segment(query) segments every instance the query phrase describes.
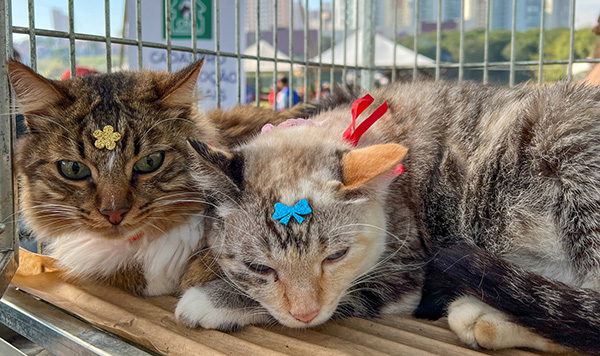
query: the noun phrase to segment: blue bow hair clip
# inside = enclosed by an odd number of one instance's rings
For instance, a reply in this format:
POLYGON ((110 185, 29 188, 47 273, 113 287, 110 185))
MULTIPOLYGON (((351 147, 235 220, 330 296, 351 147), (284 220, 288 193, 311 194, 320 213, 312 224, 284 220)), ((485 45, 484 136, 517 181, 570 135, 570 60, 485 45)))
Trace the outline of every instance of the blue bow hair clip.
POLYGON ((297 203, 293 206, 288 206, 282 203, 277 203, 274 205, 275 211, 272 218, 287 226, 288 223, 292 216, 295 218, 298 223, 301 223, 306 219, 300 215, 306 215, 312 212, 312 210, 309 205, 307 199, 302 199, 297 203))

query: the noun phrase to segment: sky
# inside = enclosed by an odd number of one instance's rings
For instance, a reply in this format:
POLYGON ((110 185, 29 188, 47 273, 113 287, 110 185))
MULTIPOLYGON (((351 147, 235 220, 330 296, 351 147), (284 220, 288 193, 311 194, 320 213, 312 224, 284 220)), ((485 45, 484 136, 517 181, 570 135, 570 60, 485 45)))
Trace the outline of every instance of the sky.
MULTIPOLYGON (((104 0, 74 0, 74 20, 75 32, 103 35, 105 34, 104 0)), ((67 15, 68 11, 68 4, 67 0, 35 0, 35 24, 37 28, 49 29, 53 29, 52 9, 58 9, 67 15)), ((112 35, 118 34, 120 36, 123 24, 124 0, 110 0, 111 30, 112 35)), ((26 0, 12 0, 13 26, 28 26, 28 9, 26 0)))
MULTIPOLYGON (((104 0, 74 0, 74 23, 76 32, 103 35, 105 34, 104 4, 104 0)), ((35 24, 37 28, 53 29, 52 12, 53 8, 61 10, 64 14, 68 13, 68 4, 67 0, 35 0, 35 24)), ((576 0, 576 28, 590 27, 595 24, 600 13, 600 0, 576 0)), ((122 32, 124 5, 125 0, 110 0, 111 28, 111 34, 114 36, 120 36, 122 32)), ((28 13, 26 0, 12 0, 13 21, 13 25, 18 26, 28 26, 28 13)), ((318 8, 319 0, 309 0, 309 8, 318 8)), ((16 35, 15 41, 20 42, 21 39, 26 39, 25 35, 16 35)), ((326 0, 323 3, 331 2, 326 0)), ((163 1, 161 0, 151 0, 154 1, 163 1)), ((342 0, 337 0, 338 3, 342 0)))

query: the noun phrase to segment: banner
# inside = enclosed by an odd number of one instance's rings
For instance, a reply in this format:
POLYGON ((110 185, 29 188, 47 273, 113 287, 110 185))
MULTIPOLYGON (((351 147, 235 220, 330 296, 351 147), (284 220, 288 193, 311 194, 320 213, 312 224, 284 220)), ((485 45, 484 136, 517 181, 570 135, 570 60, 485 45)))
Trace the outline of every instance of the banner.
MULTIPOLYGON (((142 1, 142 40, 159 43, 166 43, 166 36, 165 1, 142 1)), ((171 43, 175 46, 192 47, 191 36, 191 0, 171 0, 171 43)), ((196 41, 198 49, 215 50, 215 35, 216 25, 213 0, 196 0, 197 28, 197 37, 196 41)), ((210 109, 217 106, 216 96, 216 56, 198 53, 198 59, 205 57, 205 63, 200 74, 198 83, 201 100, 199 106, 203 109, 210 109)), ((237 58, 220 57, 221 103, 222 108, 230 108, 237 104, 237 58)), ((235 53, 236 49, 235 42, 235 0, 220 0, 220 51, 235 53)), ((163 49, 149 48, 143 47, 143 67, 154 70, 167 70, 167 51, 163 49)), ((172 70, 175 71, 184 67, 193 61, 193 54, 189 52, 172 51, 171 58, 172 70)), ((127 6, 128 38, 136 39, 137 30, 136 13, 136 5, 134 1, 129 1, 127 6)), ((246 48, 245 24, 245 1, 240 1, 240 52, 246 48)), ((130 69, 138 68, 138 48, 130 45, 127 51, 130 69)), ((241 64, 241 101, 245 103, 246 91, 244 68, 241 64)))

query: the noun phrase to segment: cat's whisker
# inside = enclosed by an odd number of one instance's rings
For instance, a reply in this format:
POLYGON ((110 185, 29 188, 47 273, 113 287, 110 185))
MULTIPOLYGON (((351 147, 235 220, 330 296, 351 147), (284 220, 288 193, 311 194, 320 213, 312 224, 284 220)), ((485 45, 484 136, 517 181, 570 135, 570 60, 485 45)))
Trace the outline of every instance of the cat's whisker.
MULTIPOLYGON (((271 317, 272 318, 269 318, 267 322, 262 325, 263 328, 268 329, 269 329, 278 324, 277 320, 276 320, 271 317)), ((267 312, 266 315, 270 316, 269 312, 268 314, 267 312)))
POLYGON ((38 226, 38 229, 45 229, 46 227, 58 224, 62 224, 65 223, 61 220, 57 220, 55 219, 45 224, 38 226))
POLYGON ((189 198, 187 199, 176 199, 168 201, 160 202, 155 206, 165 206, 184 203, 196 203, 208 205, 215 207, 217 207, 216 205, 205 200, 189 198))
MULTIPOLYGON (((6 224, 10 220, 12 221, 9 223, 16 223, 17 219, 13 219, 17 216, 27 211, 35 209, 40 209, 45 207, 39 205, 37 206, 33 206, 26 208, 19 208, 19 210, 3 219, 1 222, 6 224)), ((47 210, 50 211, 54 211, 52 210, 47 210)))
MULTIPOLYGON (((51 228, 47 227, 38 229, 38 231, 42 231, 46 230, 46 231, 50 232, 49 236, 55 237, 59 236, 59 233, 65 231, 78 231, 78 229, 74 228, 76 227, 72 225, 68 225, 57 227, 59 228, 51 228)), ((46 238, 42 235, 42 239, 46 238)))
MULTIPOLYGON (((171 199, 175 197, 182 196, 189 197, 188 199, 192 200, 196 200, 196 202, 205 204, 213 207, 218 208, 219 206, 214 203, 206 201, 205 199, 197 199, 190 197, 191 193, 175 193, 175 194, 164 196, 156 199, 151 203, 156 203, 167 199, 171 199)), ((218 194, 228 199, 233 203, 237 205, 240 209, 240 211, 247 215, 250 218, 254 218, 250 214, 245 211, 242 207, 234 198, 229 195, 221 191, 216 193, 210 194, 206 193, 194 192, 196 194, 202 197, 212 197, 218 199, 215 194, 218 194)), ((182 199, 176 199, 171 202, 165 204, 176 204, 183 201, 182 199)))
MULTIPOLYGON (((254 238, 262 240, 265 244, 268 244, 268 241, 263 237, 262 237, 251 235, 245 230, 233 224, 227 222, 221 218, 217 217, 209 216, 205 215, 203 218, 217 221, 222 222, 225 226, 236 229, 236 230, 254 238)), ((154 213, 159 213, 171 210, 161 210, 157 209, 154 213)), ((196 214, 190 214, 188 215, 195 216, 196 216, 196 214)), ((153 218, 155 217, 150 217, 153 218)))
POLYGON ((79 208, 68 205, 52 203, 43 202, 43 201, 32 200, 32 202, 40 204, 36 206, 50 206, 61 207, 75 210, 79 210, 79 208))
MULTIPOLYGON (((29 131, 29 130, 24 133, 26 135, 34 135, 45 134, 49 136, 54 136, 57 134, 56 131, 36 129, 36 131, 29 131)), ((79 145, 73 138, 64 134, 61 133, 57 135, 67 141, 65 142, 70 142, 77 146, 79 145)))
MULTIPOLYGON (((373 274, 377 273, 380 268, 380 266, 384 266, 389 261, 393 258, 403 249, 406 239, 402 242, 404 243, 384 258, 379 260, 376 264, 366 271, 356 277, 355 278, 352 284, 356 285, 361 283, 365 281, 363 279, 373 275, 373 274)), ((403 241, 400 238, 384 230, 387 234, 396 237, 399 241, 403 241)), ((379 273, 387 272, 388 271, 383 271, 379 273)), ((367 224, 359 224, 362 225, 369 225, 367 224)), ((398 270, 397 269, 396 274, 398 270)), ((404 268, 400 269, 401 270, 404 268)))
POLYGON ((229 289, 225 292, 230 293, 234 293, 238 295, 252 299, 243 288, 229 278, 227 275, 221 274, 220 276, 221 280, 231 287, 233 289, 229 289))
POLYGON ((42 120, 50 122, 60 127, 69 133, 73 136, 75 136, 72 131, 67 128, 66 127, 55 120, 52 119, 46 116, 36 115, 31 115, 31 114, 28 116, 36 120, 42 120))
POLYGON ((148 225, 153 228, 157 230, 163 234, 167 234, 166 233, 165 231, 154 224, 149 222, 147 222, 148 225))
POLYGON ((9 112, 0 113, 0 116, 4 116, 17 115, 22 114, 22 111, 17 107, 9 109, 9 112))
MULTIPOLYGON (((217 246, 218 248, 212 251, 215 251, 214 258, 211 262, 209 267, 212 267, 216 265, 218 260, 225 249, 225 245, 226 244, 222 243, 217 246)), ((230 278, 225 278, 223 279, 227 280, 230 278)))
MULTIPOLYGON (((238 207, 240 212, 243 212, 246 216, 250 218, 254 218, 241 206, 239 202, 228 194, 222 191, 219 191, 215 193, 217 193, 226 198, 238 207)), ((207 194, 207 196, 209 196, 214 197, 214 193, 212 194, 207 194)))
POLYGON ((225 227, 230 227, 236 230, 241 232, 245 235, 249 236, 255 239, 260 240, 266 245, 264 246, 269 246, 269 243, 265 236, 258 236, 250 234, 249 231, 239 227, 233 224, 226 222, 223 218, 205 215, 204 218, 222 222, 223 223, 225 227))

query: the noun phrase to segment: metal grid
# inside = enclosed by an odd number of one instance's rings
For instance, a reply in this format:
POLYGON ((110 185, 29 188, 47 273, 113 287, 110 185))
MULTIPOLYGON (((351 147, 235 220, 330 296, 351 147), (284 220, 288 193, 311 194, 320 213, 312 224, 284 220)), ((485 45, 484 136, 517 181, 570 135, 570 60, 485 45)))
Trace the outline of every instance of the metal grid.
POLYGON ((7 25, 0 28, 0 42, 5 44, 4 50, 0 50, 0 106, 0 213, 0 296, 4 292, 17 267, 18 255, 18 230, 13 222, 16 210, 16 182, 13 170, 13 152, 15 137, 14 119, 11 113, 11 93, 6 74, 6 61, 10 57, 12 49, 12 35, 10 31, 11 19, 11 11, 10 2, 5 1, 0 3, 0 22, 7 25))
MULTIPOLYGON (((483 70, 483 82, 487 84, 490 67, 508 67, 510 75, 509 85, 515 85, 515 67, 520 66, 538 66, 540 84, 543 79, 543 65, 568 65, 568 80, 572 78, 572 63, 599 63, 600 59, 575 59, 573 43, 576 0, 570 0, 570 46, 568 58, 556 60, 543 60, 544 26, 540 26, 540 55, 538 60, 516 60, 515 56, 517 0, 512 0, 511 52, 509 61, 493 62, 488 61, 491 5, 492 0, 486 0, 486 24, 485 28, 484 61, 479 63, 464 62, 464 24, 465 0, 461 0, 459 25, 460 39, 460 53, 458 62, 443 62, 441 57, 442 23, 443 0, 437 0, 437 38, 435 57, 435 65, 418 65, 417 58, 418 36, 414 36, 414 63, 410 66, 396 66, 396 50, 392 66, 376 66, 373 59, 373 51, 364 51, 372 46, 375 36, 373 9, 374 0, 330 0, 334 15, 336 6, 343 6, 346 11, 351 1, 354 21, 352 28, 348 29, 349 24, 345 21, 341 39, 344 43, 344 61, 342 65, 334 64, 335 58, 329 63, 323 63, 321 56, 323 45, 322 17, 323 11, 323 0, 319 0, 318 51, 318 61, 310 61, 307 49, 309 45, 309 0, 287 0, 297 4, 303 4, 304 18, 303 28, 305 54, 300 63, 304 66, 303 75, 303 86, 309 88, 309 71, 316 70, 317 82, 321 84, 324 66, 329 66, 331 79, 339 69, 342 73, 342 80, 345 84, 347 71, 350 66, 358 76, 370 78, 374 71, 390 71, 392 82, 397 80, 397 70, 412 70, 414 81, 418 76, 418 71, 422 69, 435 69, 435 80, 441 79, 443 69, 458 68, 458 81, 463 80, 465 68, 479 68, 483 70), (362 62, 359 66, 359 51, 355 50, 354 65, 348 66, 346 52, 346 40, 351 31, 357 30, 364 43, 362 62)), ((69 39, 69 62, 71 73, 75 73, 76 62, 75 42, 81 40, 106 43, 106 72, 112 71, 112 57, 111 44, 119 44, 127 46, 137 46, 138 66, 143 66, 143 48, 153 48, 166 50, 167 71, 172 71, 172 51, 192 53, 195 60, 200 55, 212 55, 216 57, 215 63, 219 74, 221 57, 233 58, 238 62, 237 71, 238 77, 237 95, 238 103, 242 103, 242 90, 240 79, 242 73, 240 64, 242 60, 252 60, 257 62, 255 90, 260 88, 260 61, 274 62, 273 84, 278 74, 277 63, 289 63, 292 69, 296 62, 292 54, 289 59, 277 58, 278 44, 277 30, 278 26, 278 1, 273 1, 273 45, 275 49, 275 57, 261 55, 259 45, 255 56, 241 53, 240 0, 235 0, 235 19, 236 47, 234 52, 220 51, 220 0, 214 0, 214 49, 197 48, 196 41, 191 41, 191 46, 172 45, 171 22, 171 11, 165 11, 166 33, 165 43, 146 41, 142 40, 142 0, 127 0, 136 2, 136 13, 137 31, 136 38, 115 37, 111 34, 110 1, 104 0, 105 8, 105 35, 98 35, 74 32, 74 0, 68 0, 68 31, 62 31, 36 28, 35 19, 35 0, 28 0, 29 22, 27 27, 4 25, 9 33, 28 35, 30 48, 30 67, 37 69, 36 40, 38 36, 69 39)), ((258 44, 261 38, 261 0, 256 0, 254 10, 256 23, 255 40, 258 44)), ((291 5, 289 13, 289 53, 293 54, 294 14, 295 6, 291 5)), ((420 0, 414 0, 414 32, 419 33, 419 9, 422 4, 420 0)), ((195 39, 197 18, 196 11, 192 11, 191 37, 195 39)), ((218 74, 215 81, 218 107, 221 103, 220 92, 221 78, 218 74)), ((395 47, 398 41, 397 16, 395 16, 393 41, 395 47)), ((545 22, 545 1, 542 1, 541 24, 545 22)), ((372 81, 361 80, 360 84, 368 88, 372 85, 372 81)), ((398 1, 393 1, 393 12, 398 15, 398 1)), ((332 49, 335 44, 336 35, 330 37, 332 49)), ((336 29, 334 18, 332 32, 336 34, 341 31, 336 29)), ((359 36, 355 36, 355 47, 358 47, 359 36)), ((170 8, 171 0, 165 0, 166 7, 170 8)), ((193 7, 200 0, 190 0, 193 7)), ((321 92, 320 85, 316 88, 318 96, 321 92)), ((290 70, 289 77, 294 78, 293 70, 290 70)), ((293 90, 294 81, 289 80, 293 90)), ((255 104, 259 104, 258 94, 255 104)))
MULTIPOLYGON (((28 14, 28 26, 11 26, 11 1, 3 1, 0 16, 1 35, 5 50, 0 53, 0 99, 0 111, 5 115, 11 111, 11 102, 5 67, 6 59, 12 55, 12 34, 22 34, 29 37, 30 67, 37 71, 37 38, 46 37, 69 39, 69 66, 71 75, 75 75, 77 60, 75 46, 77 40, 105 43, 107 73, 113 69, 111 44, 137 47, 137 62, 140 69, 143 65, 144 47, 165 50, 167 71, 173 70, 172 53, 176 51, 191 53, 194 60, 203 55, 215 56, 216 73, 220 73, 221 58, 230 58, 236 60, 237 82, 237 102, 242 103, 242 60, 256 61, 257 65, 255 81, 256 105, 260 104, 260 62, 273 62, 275 67, 272 76, 273 88, 277 91, 278 64, 290 64, 289 79, 291 91, 296 90, 294 67, 300 63, 304 68, 301 80, 305 89, 304 102, 308 101, 309 71, 316 71, 316 95, 320 97, 324 69, 328 66, 331 85, 341 73, 341 83, 346 84, 349 70, 354 71, 354 82, 368 89, 373 85, 373 76, 376 71, 391 72, 391 82, 398 80, 397 72, 401 70, 412 72, 412 80, 418 80, 420 70, 432 70, 436 80, 442 79, 442 70, 458 68, 457 81, 464 80, 465 69, 482 69, 482 83, 488 83, 490 68, 507 68, 509 72, 509 85, 515 85, 515 71, 518 66, 538 66, 538 82, 542 84, 543 68, 548 65, 568 65, 568 80, 573 76, 572 67, 573 63, 599 63, 600 59, 575 59, 573 47, 576 0, 570 0, 570 45, 568 58, 556 60, 543 60, 545 12, 546 1, 542 1, 539 52, 539 60, 517 60, 515 51, 517 0, 512 0, 512 23, 509 61, 490 62, 489 47, 492 0, 485 1, 485 30, 483 63, 465 62, 464 54, 465 14, 465 0, 460 0, 460 45, 458 62, 443 62, 441 49, 443 0, 437 0, 437 12, 435 58, 433 64, 418 64, 419 35, 413 37, 414 60, 411 66, 396 66, 396 49, 398 45, 398 1, 393 1, 394 24, 393 39, 394 49, 392 66, 376 66, 374 58, 375 26, 374 0, 329 0, 333 16, 330 45, 332 52, 331 62, 324 62, 321 55, 324 44, 323 33, 323 0, 318 1, 318 61, 309 59, 309 0, 273 1, 273 44, 275 56, 271 57, 261 55, 259 43, 261 39, 261 0, 254 0, 254 9, 246 9, 254 14, 256 23, 255 38, 257 46, 257 55, 244 54, 240 45, 243 34, 241 30, 242 1, 235 0, 233 12, 235 31, 235 48, 233 52, 221 50, 220 0, 213 0, 214 48, 198 48, 196 41, 191 41, 189 46, 172 44, 171 22, 171 11, 164 11, 165 39, 164 43, 143 40, 142 0, 125 0, 135 3, 135 17, 128 21, 135 21, 135 33, 128 35, 134 38, 116 37, 111 31, 110 0, 104 0, 105 16, 105 26, 104 35, 75 32, 74 0, 68 0, 68 31, 53 30, 35 27, 35 0, 27 0, 28 14), (288 58, 278 58, 278 9, 286 2, 289 6, 288 58), (296 5, 303 12, 304 58, 294 58, 295 17, 296 5), (336 27, 336 7, 348 16, 350 7, 353 13, 352 22, 344 20, 342 29, 336 27), (343 41, 343 64, 335 64, 334 47, 339 41, 343 41), (353 64, 349 64, 347 40, 354 32, 355 36, 353 64), (358 39, 362 40, 362 61, 359 65, 358 39)), ((0 167, 1 222, 12 219, 14 212, 14 182, 11 167, 12 149, 14 145, 14 116, 12 120, 0 120, 0 147, 3 158, 0 167)), ((16 231, 14 224, 7 224, 0 247, 14 251, 16 231)), ((414 33, 419 34, 419 11, 426 1, 413 0, 413 14, 414 33)), ((221 107, 221 75, 215 75, 216 106, 221 107)), ((191 38, 197 38, 197 11, 191 11, 191 38)), ((192 10, 202 0, 191 0, 192 10)), ((170 9, 171 0, 164 0, 166 9, 170 9)), ((293 95, 289 95, 289 105, 293 105, 293 95)))
MULTIPOLYGON (((213 0, 214 48, 199 48, 195 39, 187 46, 173 44, 171 26, 172 20, 170 11, 164 11, 165 39, 163 43, 143 40, 143 28, 150 22, 142 17, 143 0, 125 0, 134 5, 133 28, 128 38, 115 36, 111 31, 110 0, 104 0, 104 35, 75 32, 75 0, 67 0, 68 25, 66 31, 39 28, 35 20, 36 0, 27 0, 28 17, 26 26, 12 26, 11 0, 7 0, 0 3, 0 42, 4 44, 4 50, 0 50, 0 108, 3 118, 0 122, 0 296, 4 291, 16 269, 18 245, 18 234, 16 220, 16 181, 13 169, 13 154, 16 138, 13 102, 6 74, 6 60, 12 57, 12 39, 14 34, 26 35, 29 40, 30 68, 38 70, 38 38, 44 37, 67 39, 70 74, 75 75, 77 66, 76 41, 89 41, 105 44, 105 68, 108 73, 113 70, 113 44, 136 48, 137 68, 144 66, 144 48, 152 48, 166 51, 166 69, 173 71, 172 52, 189 53, 194 61, 204 55, 215 56, 216 73, 221 73, 221 57, 235 60, 236 74, 236 103, 243 103, 243 82, 241 78, 243 61, 255 61, 257 65, 255 81, 256 105, 260 105, 261 62, 273 62, 272 83, 276 96, 277 90, 278 65, 290 64, 288 75, 291 91, 299 88, 294 83, 303 83, 305 89, 304 102, 308 101, 308 90, 311 73, 317 79, 316 95, 320 98, 322 78, 328 67, 331 84, 338 81, 346 85, 351 70, 354 74, 353 81, 368 89, 373 85, 373 76, 376 71, 388 71, 392 82, 400 80, 399 71, 412 74, 412 80, 418 80, 421 71, 430 70, 437 81, 442 79, 444 70, 457 69, 457 81, 465 80, 465 70, 473 68, 482 70, 482 83, 489 83, 491 69, 503 68, 509 71, 508 85, 516 83, 515 72, 519 66, 538 66, 538 84, 542 84, 544 66, 568 65, 567 77, 570 81, 573 77, 572 64, 577 63, 600 63, 600 59, 576 59, 574 45, 576 0, 569 0, 570 42, 568 59, 544 60, 545 16, 546 1, 542 1, 539 52, 538 60, 517 60, 515 51, 517 0, 511 0, 512 19, 509 61, 490 61, 490 40, 492 9, 492 0, 485 0, 485 12, 483 62, 465 62, 465 4, 466 0, 460 0, 459 39, 459 57, 457 62, 444 62, 442 58, 442 0, 413 0, 413 33, 419 34, 420 8, 437 3, 435 56, 433 64, 419 64, 419 36, 414 36, 412 46, 414 57, 411 65, 397 65, 398 29, 399 6, 396 0, 388 11, 393 11, 393 58, 391 66, 376 66, 374 53, 375 25, 374 0, 329 0, 332 17, 332 34, 329 45, 332 50, 330 62, 323 61, 322 52, 324 46, 323 17, 324 0, 318 0, 318 16, 317 61, 310 60, 308 52, 309 42, 309 0, 273 1, 273 57, 263 55, 260 50, 261 30, 261 0, 254 0, 255 7, 247 10, 256 20, 254 39, 257 45, 256 56, 242 53, 242 22, 244 0, 234 0, 233 8, 226 11, 233 14, 235 43, 233 51, 223 51, 221 45, 221 26, 220 15, 223 9, 219 0, 213 0), (279 24, 278 8, 289 3, 288 59, 278 57, 279 24), (295 25, 300 25, 305 53, 301 58, 294 58, 295 25), (336 28, 336 9, 343 9, 343 14, 352 20, 344 19, 342 28, 336 28), (336 64, 334 45, 343 42, 342 62, 336 64), (348 39, 354 34, 355 53, 350 59, 348 39), (364 44, 360 66, 358 48, 359 40, 364 44), (296 24, 297 11, 303 12, 303 23, 296 24), (297 65, 304 66, 302 75, 293 70, 297 65)), ((214 84, 216 88, 216 106, 221 107, 221 76, 216 74, 214 84)), ((191 11, 191 38, 197 39, 197 12, 191 11)), ((21 332, 34 339, 36 328, 31 328, 21 332)), ((9 302, 20 296, 8 291, 7 296, 9 302)), ((193 9, 204 0, 189 0, 193 9)), ((35 315, 25 317, 32 320, 44 313, 36 309, 35 315)), ((74 325, 49 325, 53 328, 62 327, 66 330, 74 325)), ((9 324, 20 319, 16 317, 2 322, 9 324)), ((4 302, 2 309, 15 309, 4 302)), ((164 0, 167 10, 173 0, 164 0)), ((289 107, 293 104, 294 96, 289 95, 289 107)), ((74 345, 79 345, 82 340, 74 340, 74 345)), ((129 347, 116 343, 120 347, 129 347)))

